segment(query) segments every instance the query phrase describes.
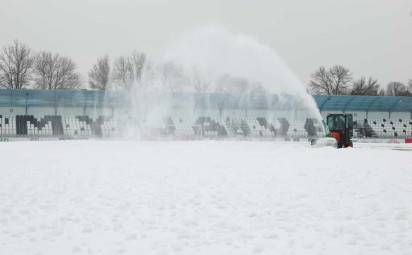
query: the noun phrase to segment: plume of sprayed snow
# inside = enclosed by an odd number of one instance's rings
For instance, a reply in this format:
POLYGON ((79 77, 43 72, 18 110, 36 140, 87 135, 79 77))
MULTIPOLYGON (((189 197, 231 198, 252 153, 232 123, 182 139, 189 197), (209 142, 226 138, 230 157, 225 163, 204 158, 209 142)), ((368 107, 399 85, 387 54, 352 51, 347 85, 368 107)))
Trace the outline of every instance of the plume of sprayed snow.
MULTIPOLYGON (((273 49, 263 44, 251 36, 231 33, 217 26, 205 26, 188 33, 172 43, 160 54, 147 60, 140 80, 133 85, 127 95, 131 107, 128 114, 132 116, 126 123, 131 123, 125 132, 128 136, 139 136, 143 129, 150 129, 156 127, 164 126, 164 118, 172 113, 175 103, 172 95, 178 93, 211 93, 215 92, 236 93, 246 97, 254 89, 259 88, 269 95, 278 94, 278 103, 285 104, 290 98, 283 95, 293 96, 312 118, 322 119, 313 98, 307 92, 306 86, 300 81, 273 49)), ((186 107, 195 108, 192 100, 186 107)), ((297 110, 292 107, 291 111, 297 110)))
POLYGON ((212 80, 217 80, 223 75, 241 78, 260 84, 270 93, 307 94, 302 84, 273 49, 261 43, 252 37, 244 35, 234 34, 228 32, 221 28, 214 26, 206 26, 190 33, 184 36, 174 43, 165 53, 162 59, 165 62, 177 63, 188 73, 192 72, 196 70, 205 76, 212 80))

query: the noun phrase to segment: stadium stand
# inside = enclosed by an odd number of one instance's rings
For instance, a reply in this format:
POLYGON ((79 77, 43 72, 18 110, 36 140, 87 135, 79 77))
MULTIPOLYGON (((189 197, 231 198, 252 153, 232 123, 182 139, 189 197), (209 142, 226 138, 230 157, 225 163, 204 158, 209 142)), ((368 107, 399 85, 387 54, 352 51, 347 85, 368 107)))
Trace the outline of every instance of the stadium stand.
POLYGON ((357 124, 356 127, 357 136, 369 138, 369 137, 376 138, 403 138, 412 136, 412 97, 378 96, 315 96, 314 98, 323 116, 329 113, 340 112, 352 113, 357 124))
MULTIPOLYGON (((116 112, 127 112, 124 100, 118 99, 122 96, 114 93, 106 94, 101 91, 73 90, 57 90, 53 91, 37 90, 12 90, 0 89, 0 137, 55 137, 72 138, 109 137, 117 133, 130 118, 116 119, 116 112)), ((296 138, 302 138, 318 136, 322 130, 322 125, 317 119, 310 116, 306 116, 304 110, 295 102, 300 101, 289 96, 287 102, 271 108, 269 103, 252 103, 247 110, 244 105, 239 105, 235 97, 224 96, 227 109, 222 109, 222 95, 212 94, 207 96, 208 104, 202 98, 200 103, 195 103, 194 109, 188 111, 185 99, 192 95, 180 94, 173 99, 180 108, 173 116, 164 116, 163 124, 158 127, 150 127, 156 129, 156 133, 164 135, 187 138, 192 137, 216 137, 233 136, 271 138, 275 137, 296 138), (289 115, 285 109, 292 106, 293 110, 289 115), (193 114, 182 114, 185 110, 193 114), (206 112, 203 108, 206 104, 208 108, 206 112)), ((352 113, 355 121, 355 137, 376 138, 403 138, 412 137, 412 97, 350 96, 313 96, 323 117, 330 113, 352 113)), ((279 101, 278 97, 274 95, 270 100, 279 101)))

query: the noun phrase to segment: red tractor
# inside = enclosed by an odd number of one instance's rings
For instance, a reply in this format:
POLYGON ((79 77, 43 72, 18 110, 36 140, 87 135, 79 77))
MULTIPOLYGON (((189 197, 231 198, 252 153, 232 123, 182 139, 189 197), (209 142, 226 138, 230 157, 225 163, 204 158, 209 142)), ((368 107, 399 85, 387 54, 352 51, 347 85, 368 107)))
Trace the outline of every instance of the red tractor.
POLYGON ((329 131, 329 136, 335 138, 337 142, 337 147, 342 148, 353 147, 352 136, 353 138, 353 118, 352 114, 329 114, 326 119, 326 124, 329 131))
POLYGON ((353 135, 353 118, 351 114, 329 114, 326 119, 326 123, 324 123, 326 133, 326 137, 322 138, 316 138, 311 140, 311 146, 331 146, 341 148, 353 147, 352 139, 353 135))

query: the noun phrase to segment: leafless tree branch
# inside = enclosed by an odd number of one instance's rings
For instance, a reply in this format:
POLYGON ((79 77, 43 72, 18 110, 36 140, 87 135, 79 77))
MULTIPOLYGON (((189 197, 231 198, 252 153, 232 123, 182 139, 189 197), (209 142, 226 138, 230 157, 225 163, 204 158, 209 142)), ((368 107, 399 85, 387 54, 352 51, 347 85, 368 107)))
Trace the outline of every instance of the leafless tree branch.
POLYGON ((98 59, 96 64, 94 64, 91 70, 88 75, 89 77, 89 84, 92 89, 106 90, 108 87, 110 79, 110 69, 109 58, 110 57, 106 56, 105 57, 98 59))
POLYGON ((409 92, 407 88, 403 83, 395 81, 396 82, 390 82, 387 86, 386 91, 386 95, 389 96, 410 96, 409 92))
POLYGON ((21 89, 28 85, 30 82, 33 63, 33 59, 30 48, 16 40, 10 45, 5 47, 4 48, 0 55, 0 86, 3 87, 17 89, 21 89))
POLYGON ((337 65, 332 67, 327 70, 324 66, 320 67, 312 76, 312 79, 310 83, 310 86, 314 94, 329 95, 339 95, 346 94, 348 91, 350 82, 352 81, 352 75, 348 69, 339 65, 337 65))
POLYGON ((135 51, 131 56, 125 57, 120 57, 115 60, 113 71, 113 75, 112 77, 114 82, 116 82, 118 86, 125 88, 130 88, 134 84, 136 84, 140 82, 142 76, 142 72, 146 61, 146 54, 135 51))
POLYGON ((46 89, 50 90, 57 89, 70 89, 79 88, 80 84, 80 75, 76 71, 76 67, 73 61, 67 57, 63 57, 58 54, 53 54, 49 52, 41 52, 36 56, 35 61, 34 67, 35 81, 35 87, 42 89, 46 89))
POLYGON ((351 95, 362 95, 377 96, 379 92, 379 88, 380 86, 377 80, 370 77, 367 79, 363 77, 353 83, 353 87, 351 93, 351 95))

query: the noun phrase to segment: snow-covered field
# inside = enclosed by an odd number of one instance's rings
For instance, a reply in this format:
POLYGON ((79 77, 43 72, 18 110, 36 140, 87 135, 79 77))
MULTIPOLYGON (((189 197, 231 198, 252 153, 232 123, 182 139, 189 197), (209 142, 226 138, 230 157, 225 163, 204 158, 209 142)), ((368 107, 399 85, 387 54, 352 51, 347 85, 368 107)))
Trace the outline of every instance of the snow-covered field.
POLYGON ((354 149, 313 148, 301 143, 214 141, 168 142, 87 141, 21 142, 0 143, 0 254, 11 255, 102 254, 226 254, 331 254, 336 255, 359 254, 366 255, 387 254, 412 255, 412 152, 364 145, 354 149))

